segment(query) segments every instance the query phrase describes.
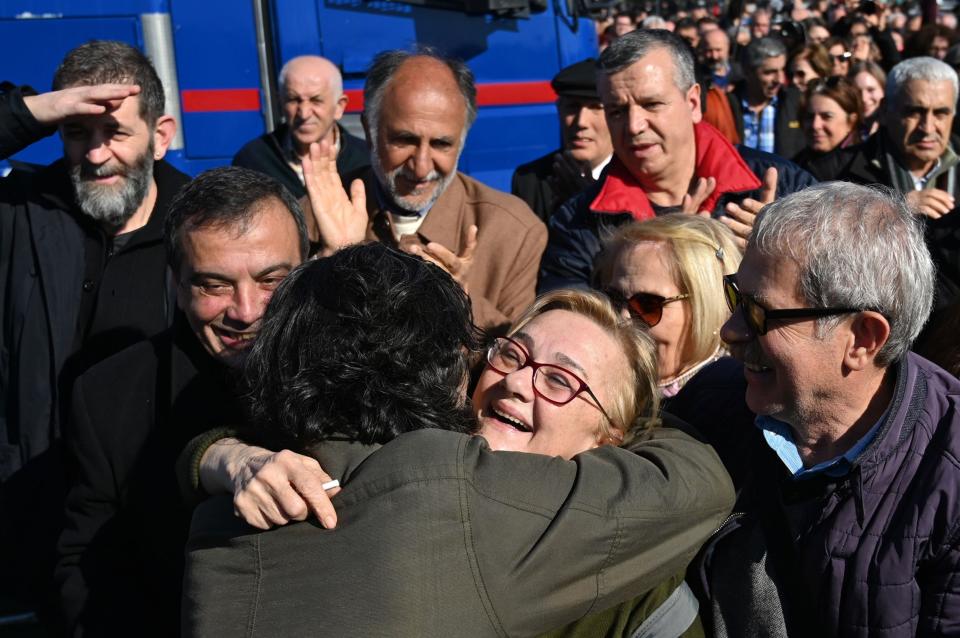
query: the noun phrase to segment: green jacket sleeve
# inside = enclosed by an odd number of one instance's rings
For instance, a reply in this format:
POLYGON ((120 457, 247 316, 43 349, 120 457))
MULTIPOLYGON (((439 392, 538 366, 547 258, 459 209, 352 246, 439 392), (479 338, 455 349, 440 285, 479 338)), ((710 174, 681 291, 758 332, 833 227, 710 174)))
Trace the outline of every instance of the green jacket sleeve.
POLYGON ((466 535, 475 579, 492 622, 508 635, 534 635, 545 627, 559 627, 594 612, 603 611, 650 590, 680 571, 733 507, 734 493, 730 479, 712 448, 673 428, 659 428, 629 450, 606 446, 575 456, 571 461, 530 454, 489 451, 485 445, 466 445, 462 459, 463 470, 468 477, 466 535))

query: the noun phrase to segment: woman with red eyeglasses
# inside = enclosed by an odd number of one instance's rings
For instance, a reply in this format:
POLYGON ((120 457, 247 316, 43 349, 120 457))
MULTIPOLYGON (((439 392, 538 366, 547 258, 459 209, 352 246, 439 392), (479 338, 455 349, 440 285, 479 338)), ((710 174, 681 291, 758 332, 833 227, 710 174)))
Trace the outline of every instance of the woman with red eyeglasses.
POLYGON ((717 220, 697 216, 673 214, 622 227, 608 239, 595 271, 595 283, 607 293, 623 314, 648 327, 658 349, 658 386, 663 397, 673 397, 705 366, 726 354, 720 341, 719 330, 729 315, 723 292, 723 276, 737 270, 741 257, 732 232, 717 220))

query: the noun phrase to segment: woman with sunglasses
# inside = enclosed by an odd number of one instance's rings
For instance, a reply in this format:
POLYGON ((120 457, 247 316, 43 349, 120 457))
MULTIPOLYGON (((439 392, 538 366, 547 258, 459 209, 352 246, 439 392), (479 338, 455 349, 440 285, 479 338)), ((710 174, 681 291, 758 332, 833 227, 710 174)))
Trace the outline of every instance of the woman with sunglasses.
POLYGON ((732 232, 719 221, 703 217, 675 214, 621 227, 607 242, 596 267, 595 281, 610 297, 623 315, 646 327, 658 347, 658 386, 663 397, 673 397, 706 365, 725 355, 718 332, 729 315, 723 296, 722 277, 737 270, 741 257, 732 232))

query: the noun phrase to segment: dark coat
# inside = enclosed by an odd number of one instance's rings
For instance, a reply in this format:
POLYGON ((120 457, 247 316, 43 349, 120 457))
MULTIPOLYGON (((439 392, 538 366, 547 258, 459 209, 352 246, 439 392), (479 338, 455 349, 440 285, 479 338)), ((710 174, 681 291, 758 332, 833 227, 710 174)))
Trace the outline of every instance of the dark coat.
POLYGON ((90 369, 78 379, 72 395, 72 421, 64 436, 68 452, 76 459, 76 474, 67 498, 65 525, 59 544, 59 560, 56 571, 62 614, 72 636, 176 636, 178 629, 184 546, 189 526, 189 511, 182 505, 174 471, 176 456, 190 438, 216 425, 239 424, 239 406, 228 371, 208 355, 179 314, 174 328, 113 356, 90 369))
MULTIPOLYGON (((774 134, 775 138, 775 154, 785 159, 791 159, 801 151, 806 145, 806 141, 801 125, 800 101, 801 93, 793 86, 783 86, 779 92, 776 110, 774 134)), ((740 82, 734 91, 727 94, 734 120, 740 140, 744 140, 744 130, 742 100, 746 93, 746 83, 740 82)))
MULTIPOLYGON (((284 150, 285 139, 288 134, 287 124, 281 124, 273 132, 265 134, 245 144, 233 158, 232 165, 252 169, 273 177, 287 188, 296 199, 306 196, 306 190, 298 175, 288 164, 284 150)), ((337 122, 341 143, 341 147, 337 157, 337 170, 341 177, 358 170, 370 164, 370 151, 365 141, 352 135, 337 122)))
POLYGON ((555 210, 566 201, 578 193, 577 184, 569 184, 560 182, 555 176, 553 171, 554 157, 559 153, 563 153, 562 148, 518 167, 513 174, 511 184, 511 193, 525 201, 539 218, 546 223, 555 210))
MULTIPOLYGON (((960 381, 912 352, 896 368, 896 383, 893 400, 878 432, 844 477, 821 476, 795 481, 779 458, 760 437, 753 437, 751 450, 742 456, 751 475, 738 495, 735 514, 704 547, 698 559, 696 588, 701 592, 701 618, 713 635, 746 637, 765 635, 871 637, 900 637, 956 635, 960 630, 960 463, 960 381)), ((715 422, 722 423, 726 416, 717 412, 715 422)))
MULTIPOLYGON (((0 589, 9 586, 30 597, 48 584, 60 522, 63 492, 63 463, 58 445, 61 427, 61 411, 74 379, 85 367, 170 326, 175 306, 172 280, 168 274, 163 228, 169 202, 188 177, 162 161, 155 163, 154 174, 158 189, 156 203, 148 222, 108 259, 99 282, 85 281, 85 257, 89 244, 101 251, 108 241, 101 229, 78 211, 63 159, 48 166, 29 170, 15 170, 0 182, 0 309, 3 313, 0 334, 0 573, 6 574, 0 589), (78 313, 85 296, 93 296, 94 308, 88 326, 78 327, 78 313)), ((0 138, 0 150, 7 152, 27 145, 50 132, 30 117, 18 92, 11 92, 0 98, 0 120, 6 123, 0 138)))
POLYGON ((662 399, 661 406, 662 410, 693 426, 717 452, 731 476, 735 488, 739 489, 748 475, 749 461, 748 455, 753 440, 761 437, 760 431, 754 425, 755 415, 748 408, 745 401, 746 384, 742 363, 726 355, 705 367, 692 377, 675 396, 662 399), (722 413, 722 420, 716 417, 722 413))
POLYGON ((380 448, 330 440, 313 450, 326 471, 345 487, 333 500, 338 512, 338 529, 325 531, 312 521, 259 533, 234 517, 230 496, 212 498, 196 509, 191 529, 185 583, 184 635, 209 637, 250 635, 423 636, 529 636, 560 626, 650 590, 674 574, 728 511, 733 489, 713 450, 676 429, 659 428, 631 451, 606 445, 568 459, 532 454, 490 451, 482 438, 433 429, 407 433, 380 448))
MULTIPOLYGON (((615 157, 596 184, 566 203, 550 218, 548 243, 541 262, 538 291, 543 292, 566 287, 589 288, 593 263, 601 248, 601 237, 610 230, 637 218, 629 212, 597 211, 592 208, 617 162, 615 157)), ((718 194, 713 208, 715 216, 719 216, 727 202, 759 197, 760 178, 768 167, 776 167, 778 171, 777 196, 790 194, 817 182, 813 177, 792 163, 777 156, 738 146, 734 148, 712 127, 708 127, 715 142, 710 145, 702 164, 717 166, 703 174, 698 172, 696 177, 715 176, 718 181, 718 194), (735 184, 744 183, 742 172, 752 172, 753 188, 743 189, 735 184), (725 174, 734 170, 738 171, 732 183, 725 174), (740 158, 731 157, 736 153, 740 158)), ((635 181, 623 189, 620 201, 633 206, 641 199, 646 203, 646 196, 635 181)), ((709 125, 699 124, 697 130, 709 125)))

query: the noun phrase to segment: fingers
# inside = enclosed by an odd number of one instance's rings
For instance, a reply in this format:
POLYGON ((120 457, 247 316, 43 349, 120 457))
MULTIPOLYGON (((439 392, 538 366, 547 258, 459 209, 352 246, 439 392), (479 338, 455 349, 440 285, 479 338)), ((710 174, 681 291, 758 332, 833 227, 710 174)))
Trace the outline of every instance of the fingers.
POLYGON ((460 260, 458 256, 444 246, 436 242, 429 242, 427 245, 422 247, 422 250, 439 261, 443 268, 452 274, 456 274, 459 270, 459 264, 460 260))
POLYGON ((336 512, 329 498, 340 490, 327 492, 322 485, 330 479, 315 459, 285 450, 271 455, 236 492, 234 498, 235 512, 249 524, 260 529, 268 529, 274 526, 284 525, 293 520, 306 520, 310 514, 316 515, 324 527, 333 528, 336 524, 336 512))
POLYGON ((475 225, 471 225, 467 233, 466 246, 461 256, 461 260, 468 261, 472 259, 477 247, 478 241, 478 227, 475 225))
POLYGON ((314 463, 309 466, 305 465, 303 471, 297 472, 291 477, 292 490, 300 499, 298 503, 291 503, 297 507, 301 502, 307 506, 302 511, 298 510, 293 520, 305 520, 308 515, 312 513, 326 529, 335 529, 337 522, 337 517, 335 509, 330 498, 340 492, 339 486, 328 491, 323 488, 323 484, 332 480, 313 459, 308 459, 314 463))
POLYGON ((747 199, 740 204, 732 203, 727 204, 725 211, 726 215, 744 224, 749 224, 752 228, 756 217, 763 205, 755 200, 747 199))
POLYGON ((765 172, 762 182, 763 182, 760 193, 761 201, 763 205, 773 202, 776 198, 778 175, 777 169, 774 167, 769 167, 765 172))
POLYGON ((359 179, 354 179, 350 186, 350 195, 355 213, 362 214, 364 227, 366 227, 367 214, 365 189, 363 181, 359 179))
POLYGON ((931 189, 920 191, 912 191, 905 196, 908 204, 924 215, 936 219, 951 212, 955 206, 955 201, 953 197, 945 191, 938 189, 931 189))
POLYGON ((735 241, 741 251, 746 249, 749 233, 744 225, 728 217, 720 217, 719 220, 730 228, 733 232, 735 236, 735 241))
POLYGON ((24 103, 38 122, 48 125, 56 125, 72 116, 96 115, 117 109, 127 97, 138 94, 141 88, 137 85, 121 84, 102 84, 100 85, 74 87, 33 96, 24 96, 24 103))
POLYGON ((706 178, 698 178, 695 184, 693 191, 687 194, 682 198, 681 205, 681 209, 684 213, 691 214, 699 214, 704 201, 712 194, 716 187, 716 180, 713 176, 706 178))

